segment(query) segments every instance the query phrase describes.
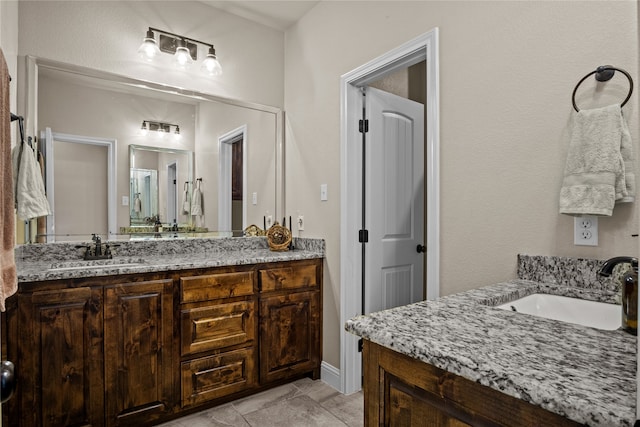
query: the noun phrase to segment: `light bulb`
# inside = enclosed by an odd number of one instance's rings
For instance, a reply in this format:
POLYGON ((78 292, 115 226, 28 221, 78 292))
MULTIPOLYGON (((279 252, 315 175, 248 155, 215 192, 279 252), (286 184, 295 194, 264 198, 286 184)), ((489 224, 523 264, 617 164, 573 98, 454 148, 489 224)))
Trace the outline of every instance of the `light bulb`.
POLYGON ((210 47, 207 55, 203 62, 201 67, 202 71, 212 76, 216 76, 222 74, 222 68, 216 56, 214 47, 210 47))
POLYGON ((146 122, 143 121, 140 131, 140 135, 144 136, 148 134, 148 130, 146 122))
POLYGON ((176 65, 180 68, 184 69, 188 68, 193 61, 191 57, 189 49, 184 45, 186 44, 184 40, 177 40, 178 45, 175 54, 175 59, 176 65))
POLYGON ((138 49, 138 55, 145 60, 151 62, 160 52, 158 46, 155 40, 153 31, 148 30, 142 44, 138 49))

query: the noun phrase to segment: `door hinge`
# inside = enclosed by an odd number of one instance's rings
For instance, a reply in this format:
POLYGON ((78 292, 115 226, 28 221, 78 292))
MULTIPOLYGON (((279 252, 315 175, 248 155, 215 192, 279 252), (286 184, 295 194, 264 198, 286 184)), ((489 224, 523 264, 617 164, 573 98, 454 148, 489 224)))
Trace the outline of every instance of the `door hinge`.
POLYGON ((368 230, 359 230, 359 242, 362 243, 366 243, 369 241, 368 238, 368 230))
POLYGON ((358 352, 362 353, 361 352, 363 351, 363 340, 361 337, 358 342, 358 352))
POLYGON ((367 133, 369 129, 369 120, 359 120, 359 132, 362 133, 367 133))

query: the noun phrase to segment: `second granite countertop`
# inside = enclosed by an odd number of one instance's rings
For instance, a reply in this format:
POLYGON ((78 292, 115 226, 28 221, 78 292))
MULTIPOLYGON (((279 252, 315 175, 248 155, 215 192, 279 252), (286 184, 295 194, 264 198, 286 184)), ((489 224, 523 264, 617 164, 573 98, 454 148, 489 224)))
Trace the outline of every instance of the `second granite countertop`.
POLYGON ((492 306, 537 292, 578 297, 606 302, 615 302, 615 294, 599 291, 558 286, 524 280, 514 280, 430 301, 426 301, 354 318, 348 321, 345 327, 349 331, 373 342, 528 402, 583 424, 596 426, 632 426, 635 420, 636 384, 636 337, 622 331, 605 331, 498 309, 492 306))

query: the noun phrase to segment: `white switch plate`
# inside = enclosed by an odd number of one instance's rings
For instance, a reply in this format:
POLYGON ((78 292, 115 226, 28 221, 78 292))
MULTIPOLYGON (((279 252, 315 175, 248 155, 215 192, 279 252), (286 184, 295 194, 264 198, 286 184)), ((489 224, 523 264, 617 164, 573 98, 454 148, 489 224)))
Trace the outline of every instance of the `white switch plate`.
POLYGON ((257 205, 257 192, 253 192, 252 195, 252 203, 253 205, 257 205))
POLYGON ((298 215, 297 222, 299 232, 304 230, 304 216, 302 215, 298 215))
POLYGON ((323 201, 327 201, 328 199, 328 191, 327 184, 321 184, 320 189, 320 200, 323 201))
POLYGON ((598 246, 598 218, 595 216, 586 215, 579 217, 574 217, 574 245, 598 246))
POLYGON ((273 217, 271 215, 267 215, 266 218, 266 228, 269 229, 273 224, 273 217))
POLYGON ((122 196, 122 206, 129 206, 129 197, 127 196, 122 196))

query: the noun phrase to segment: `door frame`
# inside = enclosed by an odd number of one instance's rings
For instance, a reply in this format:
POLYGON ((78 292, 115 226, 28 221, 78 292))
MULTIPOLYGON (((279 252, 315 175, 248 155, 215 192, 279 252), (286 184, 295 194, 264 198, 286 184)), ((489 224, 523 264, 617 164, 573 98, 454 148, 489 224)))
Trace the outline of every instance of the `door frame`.
POLYGON ((53 213, 47 217, 47 242, 55 242, 55 218, 54 163, 53 159, 54 153, 54 148, 53 144, 54 140, 62 142, 102 146, 107 148, 107 172, 108 176, 107 189, 107 211, 108 222, 107 226, 108 234, 107 238, 117 234, 116 225, 117 220, 116 183, 117 170, 116 166, 117 146, 117 140, 110 138, 103 138, 75 135, 53 132, 52 129, 47 127, 41 134, 41 139, 45 139, 45 145, 44 149, 45 157, 45 169, 47 198, 53 213))
MULTIPOLYGON (((362 160, 361 155, 361 135, 358 130, 358 121, 362 116, 362 98, 360 88, 383 76, 425 60, 427 68, 426 79, 426 162, 425 168, 426 190, 426 242, 427 250, 425 267, 427 288, 426 292, 427 300, 439 297, 439 232, 440 224, 439 211, 439 72, 438 27, 341 76, 341 166, 340 296, 340 324, 344 325, 347 320, 361 314, 361 247, 357 237, 360 226, 362 192, 361 183, 362 160)), ((348 395, 361 389, 362 362, 358 349, 358 337, 342 329, 340 337, 340 391, 348 395)))

